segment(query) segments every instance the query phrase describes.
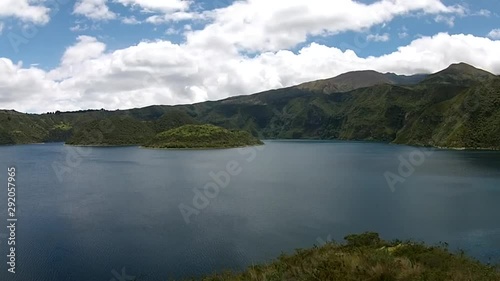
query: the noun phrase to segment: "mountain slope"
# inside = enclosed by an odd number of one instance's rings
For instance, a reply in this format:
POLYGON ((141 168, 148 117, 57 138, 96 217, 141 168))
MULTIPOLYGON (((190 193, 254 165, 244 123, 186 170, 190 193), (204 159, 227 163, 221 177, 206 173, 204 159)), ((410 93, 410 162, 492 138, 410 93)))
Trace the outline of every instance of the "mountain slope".
POLYGON ((159 119, 154 122, 154 128, 156 133, 158 133, 177 128, 184 125, 193 124, 198 124, 198 122, 191 116, 185 112, 181 110, 173 109, 175 110, 170 110, 163 114, 159 119))
POLYGON ((142 144, 146 142, 155 135, 151 122, 141 121, 128 116, 124 117, 114 116, 109 118, 99 120, 95 120, 78 127, 75 132, 67 142, 67 144, 76 145, 94 145, 111 146, 134 145, 142 144))
POLYGON ((437 103, 428 106, 423 110, 409 117, 409 121, 403 129, 399 132, 397 137, 393 142, 400 143, 407 143, 419 145, 424 145, 461 148, 481 148, 500 149, 500 78, 494 78, 483 84, 482 83, 462 91, 453 98, 437 103))

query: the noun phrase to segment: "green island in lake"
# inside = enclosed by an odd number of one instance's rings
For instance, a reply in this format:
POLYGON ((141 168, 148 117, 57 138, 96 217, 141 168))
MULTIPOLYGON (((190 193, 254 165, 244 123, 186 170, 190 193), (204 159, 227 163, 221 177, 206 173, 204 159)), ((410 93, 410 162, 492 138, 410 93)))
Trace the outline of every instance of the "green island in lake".
POLYGON ((230 148, 247 146, 260 145, 264 144, 260 140, 254 137, 249 133, 245 131, 234 130, 230 130, 216 126, 207 124, 205 125, 186 125, 159 133, 149 142, 143 146, 148 148, 177 149, 185 149, 190 148, 194 149, 217 148, 230 148))

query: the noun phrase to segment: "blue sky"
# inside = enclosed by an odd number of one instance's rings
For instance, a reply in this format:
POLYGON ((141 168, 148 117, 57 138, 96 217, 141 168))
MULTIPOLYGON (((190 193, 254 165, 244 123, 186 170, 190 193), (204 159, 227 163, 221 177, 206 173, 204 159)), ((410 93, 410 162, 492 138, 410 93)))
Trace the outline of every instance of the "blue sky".
MULTIPOLYGON (((186 24, 203 27, 200 23, 191 21, 173 22, 160 25, 148 24, 123 24, 120 19, 104 21, 89 19, 82 15, 74 14, 75 1, 65 0, 48 0, 46 6, 53 8, 51 12, 51 20, 47 25, 39 26, 28 22, 30 29, 26 29, 26 24, 14 18, 5 18, 0 20, 4 22, 4 30, 0 38, 0 56, 10 58, 16 61, 24 61, 26 65, 39 64, 41 68, 49 69, 57 66, 66 48, 74 44, 78 35, 87 35, 97 37, 108 46, 108 50, 114 50, 134 45, 145 40, 155 40, 159 39, 170 40, 181 44, 183 38, 182 34, 166 34, 167 30, 171 28, 178 30, 182 29, 186 24), (28 43, 21 43, 18 48, 12 46, 11 41, 15 41, 14 36, 19 35, 25 37, 30 37, 31 29, 37 30, 36 35, 29 39, 28 43), (71 30, 78 25, 84 30, 71 30), (11 32, 16 35, 8 37, 11 32), (27 36, 23 36, 26 32, 27 36)), ((122 5, 111 2, 107 4, 110 9, 124 18, 134 17, 139 20, 143 21, 152 14, 132 10, 122 5)), ((196 5, 207 10, 229 6, 234 1, 196 1, 196 5)))
MULTIPOLYGON (((73 13, 75 2, 68 0, 50 0, 45 6, 54 8, 51 13, 51 20, 48 24, 41 26, 31 24, 31 28, 37 30, 37 34, 27 43, 21 43, 18 48, 12 47, 10 33, 21 35, 25 33, 30 34, 30 29, 25 30, 27 24, 12 18, 3 18, 4 26, 0 43, 0 56, 10 58, 15 61, 22 61, 27 65, 38 64, 45 69, 56 67, 66 48, 74 43, 78 35, 82 34, 97 37, 108 46, 108 50, 114 50, 128 47, 145 40, 154 40, 158 39, 169 40, 178 43, 182 43, 184 37, 180 34, 165 34, 169 27, 180 31, 186 24, 203 28, 203 23, 190 21, 172 22, 159 25, 149 24, 124 24, 119 20, 96 21, 73 13), (76 26, 80 26, 86 30, 70 30, 76 26)), ((435 22, 435 15, 408 15, 399 17, 388 23, 371 27, 370 31, 376 33, 389 33, 391 40, 384 42, 371 42, 369 48, 356 48, 357 43, 361 42, 364 47, 366 43, 366 37, 361 32, 349 32, 327 37, 321 36, 311 37, 308 41, 298 44, 295 49, 313 42, 317 42, 330 46, 335 46, 343 50, 349 49, 355 49, 359 56, 381 55, 394 51, 400 46, 409 43, 416 37, 423 35, 431 36, 440 32, 463 33, 485 36, 492 30, 500 27, 500 2, 488 0, 476 1, 442 1, 449 5, 462 5, 478 15, 472 16, 466 16, 455 18, 453 27, 444 22, 435 22), (480 11, 490 11, 490 16, 479 15, 480 11), (404 33, 409 34, 403 38, 399 37, 404 33)), ((134 11, 122 5, 112 2, 108 4, 111 10, 123 17, 134 17, 139 20, 145 20, 150 14, 134 11)), ((207 10, 229 6, 233 1, 195 1, 198 6, 207 10)), ((369 4, 377 1, 365 0, 360 2, 369 4)))
POLYGON ((0 88, 0 107, 35 112, 54 109, 77 109, 95 107, 113 109, 148 105, 153 103, 172 104, 212 100, 272 88, 338 75, 344 71, 370 68, 405 74, 436 71, 450 63, 464 61, 497 73, 500 69, 497 61, 483 62, 490 51, 494 54, 500 40, 500 2, 488 0, 469 1, 431 0, 291 0, 286 2, 253 0, 235 2, 227 0, 209 1, 162 0, 49 0, 45 1, 3 0, 0 6, 0 56, 6 64, 4 76, 13 75, 8 87, 0 88), (119 87, 121 79, 132 77, 142 77, 129 86, 130 90, 119 87), (22 102, 24 98, 31 100, 50 99, 46 104, 22 102), (40 93, 33 93, 20 97, 11 92, 31 93, 38 86, 40 93), (431 64, 424 59, 429 56, 435 58, 431 64), (153 82, 145 85, 143 81, 152 78, 153 82), (97 78, 94 74, 99 71, 103 74, 97 78), (472 48, 481 53, 465 51, 472 48), (102 83, 102 89, 94 88, 102 83))

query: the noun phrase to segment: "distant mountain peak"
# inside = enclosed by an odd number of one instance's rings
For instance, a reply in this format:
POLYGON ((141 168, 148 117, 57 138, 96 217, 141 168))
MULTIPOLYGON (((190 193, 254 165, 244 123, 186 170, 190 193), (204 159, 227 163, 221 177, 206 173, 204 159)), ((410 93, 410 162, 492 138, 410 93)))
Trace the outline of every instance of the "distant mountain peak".
POLYGON ((412 75, 413 76, 398 75, 394 73, 382 73, 372 70, 360 70, 358 71, 353 71, 341 74, 333 78, 309 82, 296 86, 299 89, 328 94, 343 92, 348 92, 353 90, 385 84, 394 85, 412 85, 421 82, 427 75, 422 74, 412 75))
POLYGON ((472 71, 487 72, 483 70, 475 67, 469 64, 462 62, 458 63, 455 63, 450 65, 446 70, 464 71, 472 71))
POLYGON ((464 62, 460 62, 458 63, 454 63, 449 66, 451 67, 458 66, 462 66, 475 68, 475 67, 471 65, 464 62))
POLYGON ((429 77, 423 81, 426 83, 445 83, 447 84, 452 83, 461 84, 463 85, 482 81, 493 78, 496 76, 489 72, 475 67, 469 64, 462 62, 452 64, 445 69, 434 74, 427 76, 429 77))
POLYGON ((497 77, 489 72, 475 67, 464 62, 459 62, 450 65, 445 69, 433 74, 400 75, 390 72, 382 73, 372 70, 361 70, 344 73, 332 78, 320 80, 304 83, 294 87, 301 90, 305 90, 318 93, 330 94, 344 92, 349 92, 357 89, 370 87, 383 84, 396 85, 415 85, 421 83, 441 84, 470 85, 497 77))
POLYGON ((344 76, 357 75, 361 74, 370 75, 383 75, 383 74, 374 70, 355 70, 357 71, 352 71, 341 74, 337 76, 336 77, 336 78, 344 76))

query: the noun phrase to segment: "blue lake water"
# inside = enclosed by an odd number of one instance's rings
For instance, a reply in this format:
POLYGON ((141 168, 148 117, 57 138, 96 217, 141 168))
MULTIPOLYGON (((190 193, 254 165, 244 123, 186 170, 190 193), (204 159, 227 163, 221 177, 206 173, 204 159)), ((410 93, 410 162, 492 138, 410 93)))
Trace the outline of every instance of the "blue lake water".
POLYGON ((451 249, 461 249, 485 262, 500 263, 500 153, 483 151, 461 151, 439 150, 432 152, 428 149, 375 143, 348 142, 269 141, 259 149, 253 148, 221 150, 151 150, 134 147, 110 148, 78 148, 57 144, 6 146, 0 148, 0 280, 43 281, 47 280, 104 281, 117 280, 122 273, 147 281, 194 277, 226 269, 239 270, 249 265, 273 260, 283 252, 291 253, 296 249, 320 244, 329 238, 339 241, 347 234, 369 231, 379 232, 384 239, 412 239, 429 243, 448 242, 451 249), (16 275, 7 272, 7 207, 7 167, 14 165, 17 171, 16 275), (399 172, 401 157, 413 161, 399 172), (391 189, 385 176, 389 172, 394 183, 391 189), (184 217, 178 207, 183 205, 184 217))

